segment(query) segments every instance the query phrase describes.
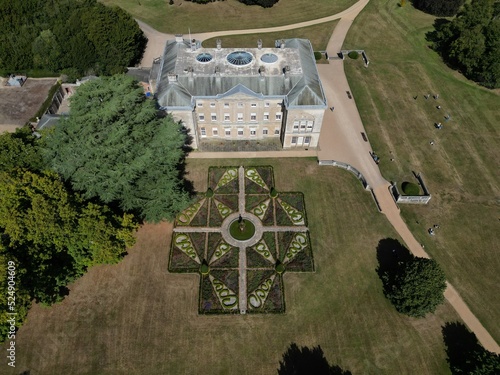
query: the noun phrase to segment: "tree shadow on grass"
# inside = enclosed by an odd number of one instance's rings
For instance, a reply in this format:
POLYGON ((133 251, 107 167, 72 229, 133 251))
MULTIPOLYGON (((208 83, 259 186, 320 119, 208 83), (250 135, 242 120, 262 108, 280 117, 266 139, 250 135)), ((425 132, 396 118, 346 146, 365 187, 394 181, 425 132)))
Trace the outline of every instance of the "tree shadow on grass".
POLYGON ((378 275, 384 283, 384 289, 385 285, 384 276, 395 276, 401 268, 408 262, 414 259, 414 257, 405 246, 404 246, 396 239, 387 238, 379 241, 377 248, 377 258, 379 266, 376 270, 378 275))
POLYGON ((442 328, 443 339, 446 347, 447 361, 453 374, 500 374, 500 356, 494 353, 488 351, 482 347, 474 333, 470 332, 464 324, 456 322, 451 323, 446 323, 442 328))
POLYGON ((278 370, 278 375, 351 375, 351 371, 345 371, 338 366, 330 365, 324 355, 323 351, 320 346, 314 347, 313 348, 303 347, 299 348, 296 343, 291 343, 290 346, 284 354, 278 370))

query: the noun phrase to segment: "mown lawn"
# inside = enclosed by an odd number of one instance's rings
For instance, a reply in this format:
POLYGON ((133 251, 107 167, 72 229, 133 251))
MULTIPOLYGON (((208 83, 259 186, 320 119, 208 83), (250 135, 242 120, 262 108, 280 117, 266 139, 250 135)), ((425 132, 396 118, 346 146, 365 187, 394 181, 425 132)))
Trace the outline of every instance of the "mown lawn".
POLYGON ((339 169, 318 166, 316 161, 310 159, 228 160, 201 160, 189 159, 188 164, 189 176, 199 191, 206 191, 208 166, 213 165, 273 165, 277 190, 304 192, 316 269, 315 273, 285 274, 286 315, 202 316, 197 315, 198 275, 167 273, 168 252, 172 228, 171 224, 145 225, 139 230, 137 244, 119 265, 96 267, 71 286, 70 294, 61 304, 48 308, 35 306, 17 336, 17 365, 14 372, 2 363, 2 373, 18 374, 28 369, 33 374, 270 374, 275 373, 282 355, 291 342, 306 346, 321 345, 328 360, 356 374, 449 374, 440 328, 445 322, 457 320, 454 310, 447 304, 441 306, 435 314, 423 319, 414 319, 399 315, 383 296, 381 283, 376 274, 376 246, 381 239, 396 237, 392 227, 376 209, 371 197, 351 174, 339 169))
POLYGON ((182 0, 174 0, 175 5, 169 5, 169 0, 100 0, 103 4, 119 6, 130 13, 135 17, 147 23, 159 31, 174 34, 179 33, 187 35, 190 28, 191 33, 214 31, 250 29, 286 25, 324 17, 335 14, 346 9, 357 1, 355 0, 318 0, 312 3, 306 0, 281 0, 271 8, 265 9, 259 6, 247 6, 235 0, 218 1, 204 5, 182 0))
POLYGON ((412 8, 409 3, 401 8, 394 2, 375 2, 371 1, 355 21, 348 35, 345 47, 365 49, 371 62, 367 69, 346 59, 346 72, 373 147, 382 160, 380 167, 385 177, 400 184, 404 181, 413 181, 411 171, 422 172, 432 196, 429 206, 401 206, 401 213, 414 234, 433 258, 441 264, 450 280, 473 311, 497 341, 500 342, 500 300, 498 290, 500 276, 500 210, 500 92, 487 90, 466 79, 443 64, 436 52, 432 51, 425 40, 425 33, 432 30, 434 18, 412 8), (427 234, 427 229, 435 224, 440 226, 433 238, 427 234), (440 121, 443 127, 440 131, 433 126, 440 121), (450 114, 452 119, 445 121, 444 116, 450 114), (439 99, 433 99, 433 94, 439 94, 439 99), (429 100, 423 97, 431 93, 429 100))

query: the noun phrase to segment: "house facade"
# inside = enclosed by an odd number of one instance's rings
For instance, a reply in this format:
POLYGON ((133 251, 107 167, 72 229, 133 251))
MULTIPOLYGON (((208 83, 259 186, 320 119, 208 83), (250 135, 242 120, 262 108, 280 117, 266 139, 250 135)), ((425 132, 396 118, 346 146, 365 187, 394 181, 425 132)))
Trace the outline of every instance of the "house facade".
POLYGON ((263 48, 260 40, 255 48, 222 48, 219 39, 216 48, 202 48, 200 41, 183 39, 181 35, 174 40, 168 41, 162 57, 155 60, 150 77, 150 86, 161 108, 172 114, 175 119, 183 122, 193 138, 192 148, 198 148, 203 141, 216 139, 221 141, 278 139, 284 149, 297 148, 317 148, 324 112, 328 106, 320 81, 311 44, 306 39, 292 39, 276 41, 276 48, 263 48))

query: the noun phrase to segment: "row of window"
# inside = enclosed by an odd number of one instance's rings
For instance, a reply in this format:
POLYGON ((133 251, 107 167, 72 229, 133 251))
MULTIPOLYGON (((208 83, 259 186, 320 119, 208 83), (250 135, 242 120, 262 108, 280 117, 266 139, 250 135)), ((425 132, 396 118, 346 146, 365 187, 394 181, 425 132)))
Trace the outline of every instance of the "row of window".
MULTIPOLYGON (((243 122, 244 120, 244 114, 242 113, 237 113, 237 121, 239 122, 243 122)), ((229 122, 231 121, 231 117, 229 113, 225 113, 224 116, 224 120, 225 122, 229 122)), ((275 120, 277 121, 281 121, 282 119, 282 113, 280 112, 275 114, 275 120)), ((198 119, 201 123, 205 121, 205 114, 201 113, 198 115, 198 119)), ((250 116, 250 121, 257 121, 257 114, 255 113, 251 113, 250 116)), ((263 121, 270 121, 270 114, 268 113, 264 113, 263 116, 263 121)), ((215 113, 211 113, 210 117, 212 122, 213 121, 217 121, 217 114, 215 113)))
MULTIPOLYGON (((226 137, 230 137, 232 135, 231 132, 232 128, 224 128, 224 133, 226 137)), ((207 131, 205 127, 201 127, 200 130, 202 138, 207 136, 207 131)), ((219 129, 217 128, 212 128, 212 136, 218 136, 219 134, 219 129)), ((238 128, 237 131, 237 135, 239 136, 243 136, 244 134, 244 129, 242 128, 238 128)), ((250 129, 250 135, 252 136, 256 136, 257 129, 250 129)), ((262 135, 269 135, 269 133, 268 129, 262 129, 262 135)), ((274 131, 274 135, 279 135, 280 133, 280 129, 276 128, 274 131)))
POLYGON ((313 131, 314 121, 310 120, 295 120, 293 123, 293 131, 294 133, 303 132, 311 132, 313 131))
MULTIPOLYGON (((242 102, 238 102, 237 105, 238 108, 244 108, 244 103, 242 102)), ((214 108, 216 107, 216 103, 214 102, 210 102, 209 106, 211 107, 209 108, 214 108)), ((230 108, 230 103, 226 102, 223 104, 224 108, 230 108)), ((270 107, 272 103, 268 102, 264 102, 264 107, 270 107)), ((258 106, 257 103, 250 103, 250 107, 255 108, 258 106)), ((203 106, 203 102, 198 102, 196 106, 202 108, 203 106)), ((281 107, 281 102, 280 104, 279 102, 275 104, 279 107, 281 107)))
POLYGON ((310 136, 302 137, 298 137, 294 136, 291 140, 291 145, 294 146, 309 145, 311 141, 311 137, 310 136))

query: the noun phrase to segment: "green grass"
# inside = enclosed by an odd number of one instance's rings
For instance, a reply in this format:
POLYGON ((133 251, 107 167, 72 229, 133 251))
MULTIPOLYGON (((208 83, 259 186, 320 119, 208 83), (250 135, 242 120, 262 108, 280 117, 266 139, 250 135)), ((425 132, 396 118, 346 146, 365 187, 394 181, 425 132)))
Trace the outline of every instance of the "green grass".
POLYGON ((15 374, 30 369, 39 374, 100 374, 274 374, 284 353, 292 341, 302 346, 321 345, 328 360, 355 374, 449 374, 440 327, 447 321, 455 321, 458 317, 447 303, 439 307, 436 314, 420 320, 398 314, 382 293, 382 284, 376 273, 376 247, 381 238, 397 238, 393 228, 377 210, 370 194, 363 190, 354 176, 338 168, 318 166, 314 159, 281 159, 201 160, 188 160, 188 175, 199 192, 207 191, 207 174, 209 165, 270 165, 274 167, 275 184, 279 191, 304 191, 316 272, 298 274, 285 272, 283 276, 286 302, 286 314, 217 316, 198 316, 199 275, 175 274, 167 272, 172 224, 144 225, 139 231, 137 243, 120 264, 95 267, 70 287, 70 294, 61 304, 48 308, 36 305, 28 316, 27 322, 16 335, 16 368, 11 370, 5 366, 4 374, 15 374))
MULTIPOLYGON (((264 48, 275 48, 275 40, 295 38, 302 38, 310 40, 313 48, 316 51, 325 51, 328 43, 330 36, 339 20, 334 21, 312 26, 279 32, 254 34, 232 35, 216 38, 208 39, 203 42, 203 46, 206 48, 216 48, 216 39, 221 39, 222 45, 224 47, 246 47, 248 48, 257 46, 257 40, 261 38, 264 48)), ((323 57, 322 61, 326 61, 323 57)))
POLYGON ((444 65, 437 53, 431 50, 425 40, 425 33, 432 30, 433 17, 417 11, 410 6, 398 7, 396 2, 375 2, 371 1, 355 21, 347 37, 345 48, 364 48, 370 60, 369 69, 346 60, 346 73, 372 145, 382 160, 380 167, 386 179, 397 182, 414 181, 412 171, 421 172, 432 196, 428 206, 401 205, 401 213, 419 242, 423 243, 428 253, 440 263, 449 279, 476 315, 496 340, 500 343, 500 299, 498 295, 500 259, 498 255, 500 226, 499 216, 500 200, 500 132, 499 91, 490 91, 475 84, 444 65), (427 229, 435 224, 441 225, 434 236, 428 236, 427 229), (427 94, 439 94, 439 100, 423 98, 427 94), (435 122, 443 123, 443 130, 434 129, 435 122), (447 113, 453 117, 448 122, 443 119, 447 113))
POLYGON ((278 26, 291 24, 324 17, 335 14, 347 8, 356 2, 355 0, 318 0, 312 3, 306 0, 282 0, 272 7, 267 9, 257 6, 247 6, 235 0, 219 1, 204 5, 182 0, 175 0, 175 5, 169 5, 167 0, 100 0, 103 4, 119 6, 130 13, 135 17, 147 23, 159 31, 174 34, 179 32, 187 35, 189 28, 192 33, 226 30, 237 30, 278 26))
POLYGON ((237 240, 243 241, 251 238, 255 233, 255 228, 254 224, 250 221, 243 219, 241 224, 243 224, 243 229, 241 226, 239 220, 236 220, 230 224, 229 232, 231 236, 237 240))

